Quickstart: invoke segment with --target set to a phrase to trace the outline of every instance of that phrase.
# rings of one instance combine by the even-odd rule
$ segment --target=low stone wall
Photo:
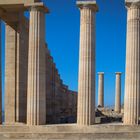
[[[87,127],[82,127],[75,125],[77,124],[72,124],[70,125],[57,125],[37,126],[28,126],[24,125],[10,126],[0,126],[0,140],[119,140],[139,140],[140,138],[140,126],[124,126],[120,124],[113,124],[95,125]]]

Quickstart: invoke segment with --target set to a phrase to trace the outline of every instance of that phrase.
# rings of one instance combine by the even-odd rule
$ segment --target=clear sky
[[[98,8],[99,6],[99,11],[96,16],[96,73],[101,71],[105,72],[105,105],[113,105],[115,96],[115,72],[123,72],[122,79],[122,101],[123,103],[124,85],[125,59],[126,35],[126,12],[124,0],[97,0]],[[46,16],[46,38],[48,45],[48,47],[51,51],[52,56],[53,56],[62,78],[67,85],[72,89],[77,91],[78,83],[78,69],[79,47],[79,35],[80,13],[76,5],[76,0],[47,0],[46,4],[50,10],[50,14]],[[97,99],[97,87],[98,83],[97,74],[96,75],[96,101]]]
[[[115,72],[123,72],[122,79],[122,101],[123,103],[124,90],[125,58],[126,36],[126,12],[124,0],[97,0],[98,8],[99,6],[99,11],[96,16],[96,102],[97,100],[97,87],[98,85],[97,72],[105,72],[105,105],[114,105],[115,91]],[[80,14],[78,9],[76,6],[76,0],[44,0],[46,4],[50,10],[50,14],[46,15],[46,41],[53,57],[62,79],[63,79],[64,83],[68,85],[70,89],[77,91],[78,87],[78,70],[79,48],[79,44]],[[2,77],[3,83],[3,94],[4,92],[4,35],[4,25],[2,25],[2,67],[3,79]]]

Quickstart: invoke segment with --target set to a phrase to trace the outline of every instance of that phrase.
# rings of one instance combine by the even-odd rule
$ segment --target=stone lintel
[[[24,4],[26,4],[40,2],[40,0],[0,0],[0,8],[6,11],[7,12],[17,12],[26,10],[26,7],[25,9]]]
[[[17,13],[6,13],[8,12],[0,14],[1,19],[5,21],[6,23],[13,22],[14,22],[14,23],[19,21],[19,14]]]
[[[28,3],[23,5],[28,9],[29,8],[35,7],[36,9],[36,7],[43,11],[43,12],[48,13],[49,13],[49,9],[45,6],[43,2],[38,2],[34,3]]]
[[[90,8],[94,11],[98,11],[98,7],[96,3],[96,0],[92,1],[94,0],[89,0],[85,1],[83,0],[78,0],[76,3],[79,8],[82,9],[84,7],[89,7]]]

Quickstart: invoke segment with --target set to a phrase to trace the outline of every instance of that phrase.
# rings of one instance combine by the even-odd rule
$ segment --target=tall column
[[[27,81],[28,63],[28,57],[29,39],[29,31],[28,27],[29,27],[28,21],[24,16],[24,12],[21,12],[19,15],[19,22],[17,27],[18,29],[19,34],[18,39],[19,42],[17,43],[19,47],[16,48],[16,67],[17,65],[16,72],[16,104],[15,109],[16,107],[16,122],[22,122],[26,123],[27,119],[26,117],[27,115]]]
[[[16,40],[18,33],[11,27],[7,24],[6,25],[6,38],[5,57],[5,123],[8,124],[13,124],[17,121],[15,121],[16,115],[16,108],[15,110],[16,102],[16,66],[16,48],[18,47],[17,43],[18,39]]]
[[[124,111],[124,124],[129,125],[134,125],[138,124],[139,120],[140,106],[140,0],[137,0],[137,2],[133,2],[133,0],[127,2],[126,0],[127,12],[127,37],[126,56],[126,66],[125,85],[125,92]]]
[[[37,4],[25,5],[30,8],[30,12],[29,35],[29,48],[28,67],[28,77],[27,96],[27,124],[30,125],[41,125],[46,124],[46,82],[46,64],[45,60],[46,58],[45,37],[45,12],[48,12],[48,9],[41,3],[35,3]]]
[[[79,125],[90,125],[94,124],[95,120],[95,14],[98,8],[97,9],[96,1],[93,2],[89,1],[77,1],[77,4],[80,10],[81,17],[80,31],[80,48],[79,67],[79,76],[78,95],[78,104],[77,123]]]
[[[2,44],[1,39],[2,41],[1,36],[2,33],[1,32],[2,30],[2,29],[1,25],[2,27],[1,22],[1,18],[0,21],[0,124],[2,124],[2,68],[1,61],[2,51],[1,53],[2,48]]]
[[[121,72],[116,72],[116,87],[115,94],[116,92],[115,103],[115,112],[120,113],[121,111]]]
[[[104,107],[104,73],[103,72],[99,72],[98,75],[98,106],[100,107]]]
[[[27,69],[28,49],[28,29],[25,27],[28,25],[24,24],[23,20],[25,20],[24,13],[22,12],[18,13],[14,13],[15,15],[17,14],[19,18],[18,17],[18,21],[15,21],[9,22],[13,25],[15,25],[15,29],[13,29],[10,25],[6,24],[6,42],[5,53],[6,51],[5,58],[5,105],[5,124],[13,124],[17,122],[22,122],[26,123],[27,101],[27,96],[26,98],[27,92]]]

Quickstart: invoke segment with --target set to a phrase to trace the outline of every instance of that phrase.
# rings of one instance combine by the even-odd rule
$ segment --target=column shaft
[[[17,65],[16,72],[16,107],[16,122],[22,122],[26,123],[27,119],[27,86],[27,80],[28,62],[28,57],[29,39],[29,30],[26,28],[29,27],[29,26],[25,17],[24,18],[24,13],[20,13],[19,16],[19,22],[17,27],[18,29],[19,34],[17,39],[18,41],[17,43],[19,47],[17,47],[16,52],[16,67]]]
[[[116,92],[115,103],[115,112],[120,113],[121,111],[121,73],[116,73],[116,89],[115,94]]]
[[[132,6],[127,8],[127,39],[126,58],[126,67],[125,86],[125,93],[124,110],[124,124],[133,125],[138,124],[139,117],[140,101],[140,8],[136,6]]]
[[[98,73],[98,106],[100,107],[104,107],[104,73]]]
[[[29,50],[28,69],[28,80],[27,99],[27,124],[30,125],[39,125],[46,124],[46,95],[45,90],[46,86],[45,82],[46,82],[45,76],[46,72],[45,69],[46,65],[45,61],[46,57],[45,51],[46,53],[45,42],[45,13],[37,7],[31,7],[30,14],[30,26],[29,33]]]
[[[10,25],[6,24],[6,52],[5,59],[6,63],[5,70],[5,123],[8,124],[13,124],[16,122],[26,122],[27,102],[27,72],[28,46],[28,31],[26,27],[27,25],[24,24],[23,20],[25,20],[24,14],[22,12],[17,14],[19,14],[19,21],[17,22],[12,22],[13,26],[14,24],[16,28],[16,30],[11,27]]]
[[[16,107],[15,109],[16,103],[16,50],[18,46],[17,47],[18,34],[13,28],[6,24],[6,38],[5,59],[5,123],[8,124],[14,124],[16,121]]]
[[[78,106],[77,123],[80,125],[90,125],[94,123],[95,121],[95,12],[93,12],[93,10],[87,6],[80,9],[81,13],[80,35],[80,49],[79,68],[79,77],[78,96]]]

